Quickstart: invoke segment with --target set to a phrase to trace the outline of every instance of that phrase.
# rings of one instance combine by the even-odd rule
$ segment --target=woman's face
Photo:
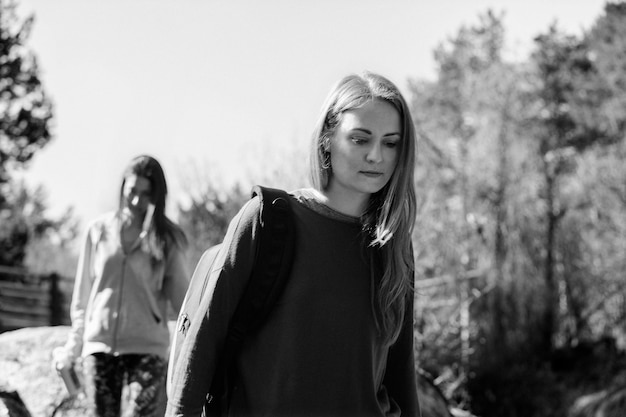
[[[387,183],[391,177],[397,164],[399,143],[402,137],[400,116],[398,111],[388,102],[381,100],[370,100],[360,107],[344,112],[330,142],[330,149],[332,173],[330,177],[328,191],[332,193],[338,193],[345,196],[366,197],[381,190]]]
[[[126,178],[123,190],[123,198],[124,208],[128,209],[128,210],[132,216],[139,217],[144,216],[151,201],[151,185],[149,180],[143,177],[132,174]]]

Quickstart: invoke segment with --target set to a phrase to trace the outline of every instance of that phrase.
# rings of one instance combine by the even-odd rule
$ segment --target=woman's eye
[[[352,141],[356,144],[363,144],[367,142],[367,139],[363,137],[352,137]]]
[[[387,141],[389,142],[385,142],[385,146],[387,146],[389,148],[393,148],[397,147],[398,143],[397,141]]]

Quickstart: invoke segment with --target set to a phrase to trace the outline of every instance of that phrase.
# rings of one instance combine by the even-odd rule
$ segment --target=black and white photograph
[[[107,0],[0,0],[0,417],[626,417],[626,0]]]

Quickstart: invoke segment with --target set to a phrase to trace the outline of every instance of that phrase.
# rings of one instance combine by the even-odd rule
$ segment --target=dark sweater
[[[291,274],[284,291],[262,328],[246,340],[236,361],[233,393],[229,411],[229,416],[312,416],[419,416],[414,370],[412,303],[408,303],[404,326],[399,338],[390,348],[385,345],[377,330],[372,309],[370,262],[363,241],[361,226],[357,219],[344,216],[316,203],[306,191],[299,191],[292,202],[296,227],[296,247]],[[186,344],[181,352],[181,376],[173,384],[168,405],[168,416],[198,415],[215,368],[214,357],[225,337],[228,322],[250,274],[258,229],[259,202],[255,199],[244,207],[231,224],[224,243],[228,249],[222,270],[208,291],[213,291],[206,320],[201,323],[192,323]]]

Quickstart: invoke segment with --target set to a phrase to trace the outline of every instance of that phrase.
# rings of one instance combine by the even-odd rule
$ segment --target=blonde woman
[[[410,239],[415,215],[415,195],[413,185],[416,139],[408,106],[394,84],[379,75],[367,73],[345,77],[331,90],[314,133],[311,156],[312,188],[297,190],[289,194],[295,221],[296,241],[292,267],[285,289],[262,327],[244,341],[230,376],[229,397],[225,416],[416,416],[420,414],[415,380],[413,342],[413,257]],[[230,320],[250,274],[258,240],[259,199],[252,199],[231,223],[225,242],[227,254],[219,277],[211,290],[212,298],[203,322],[190,328],[169,393],[167,416],[199,416],[214,375]]]

